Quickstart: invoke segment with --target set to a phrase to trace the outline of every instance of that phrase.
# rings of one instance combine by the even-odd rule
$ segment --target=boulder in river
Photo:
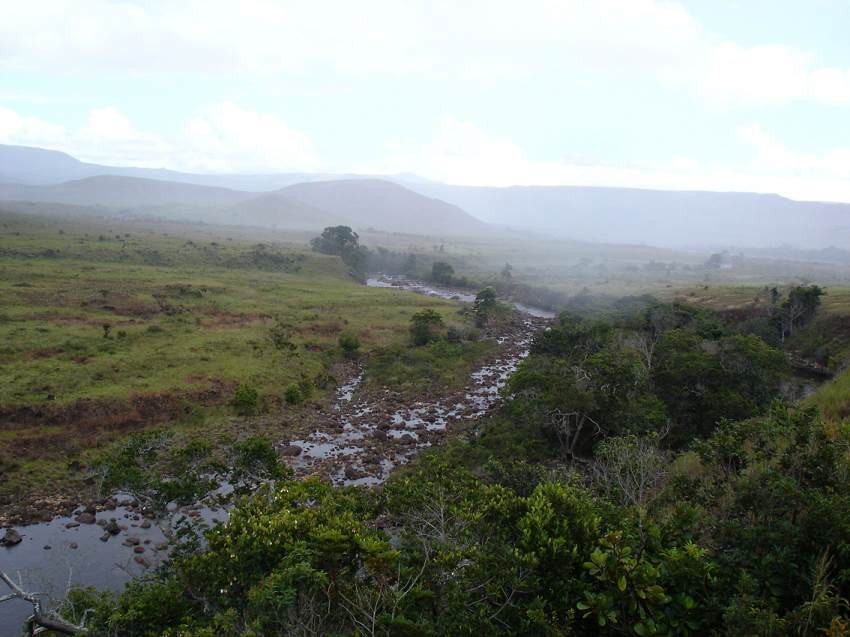
[[[96,517],[94,513],[87,510],[79,514],[75,519],[78,522],[82,524],[94,524],[96,521]]]
[[[300,446],[296,445],[288,444],[290,445],[283,446],[280,450],[280,455],[286,457],[294,457],[299,455],[303,452]]]
[[[0,540],[0,545],[5,546],[14,546],[18,544],[22,541],[22,537],[19,532],[15,529],[10,527],[6,529],[5,535]]]
[[[121,530],[115,519],[111,519],[104,528],[106,532],[112,535],[118,535]]]

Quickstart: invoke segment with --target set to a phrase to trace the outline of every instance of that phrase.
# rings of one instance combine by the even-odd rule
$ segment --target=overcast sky
[[[588,184],[778,192],[795,198],[850,201],[850,8],[848,0],[715,0],[672,2],[657,0],[361,0],[134,2],[72,0],[66,2],[2,0],[0,27],[0,142],[56,148],[99,163],[163,167],[200,172],[267,172],[284,171],[413,172],[432,179],[465,184]]]

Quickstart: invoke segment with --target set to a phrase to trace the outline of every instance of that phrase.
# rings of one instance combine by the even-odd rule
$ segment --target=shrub
[[[424,309],[414,314],[411,318],[410,332],[413,344],[417,346],[424,345],[438,338],[440,330],[444,325],[443,320],[440,314],[434,310],[430,309]]]
[[[292,383],[285,389],[284,397],[287,404],[292,405],[300,404],[304,399],[304,394],[300,386],[296,383]]]
[[[349,332],[344,332],[340,334],[338,341],[339,346],[343,354],[346,358],[352,359],[358,356],[361,343],[359,338],[356,334]]]
[[[257,390],[253,386],[245,384],[240,384],[235,391],[232,404],[241,415],[251,415],[256,414],[258,406],[259,395]]]

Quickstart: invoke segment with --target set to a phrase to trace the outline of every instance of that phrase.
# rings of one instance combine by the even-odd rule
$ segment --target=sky
[[[410,173],[445,182],[471,185],[558,184],[775,192],[797,199],[850,201],[850,3],[846,0],[522,0],[390,0],[218,1],[0,0],[0,142],[56,149],[96,163],[158,167],[197,172],[307,172]]]

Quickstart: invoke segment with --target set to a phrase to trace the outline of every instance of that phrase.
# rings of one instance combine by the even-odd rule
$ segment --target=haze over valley
[[[850,637],[850,46],[850,4],[840,2],[656,0],[394,1],[44,0],[3,6],[0,40],[0,635],[99,637],[740,637]]]
[[[774,194],[642,190],[610,187],[552,186],[475,187],[444,184],[407,176],[304,174],[234,175],[203,174],[86,164],[66,154],[34,148],[0,146],[0,202],[13,209],[44,203],[97,208],[98,214],[128,215],[288,229],[315,229],[344,222],[360,231],[368,229],[396,233],[466,236],[527,233],[601,243],[639,244],[688,249],[789,247],[804,249],[850,248],[850,204],[794,201]]]

